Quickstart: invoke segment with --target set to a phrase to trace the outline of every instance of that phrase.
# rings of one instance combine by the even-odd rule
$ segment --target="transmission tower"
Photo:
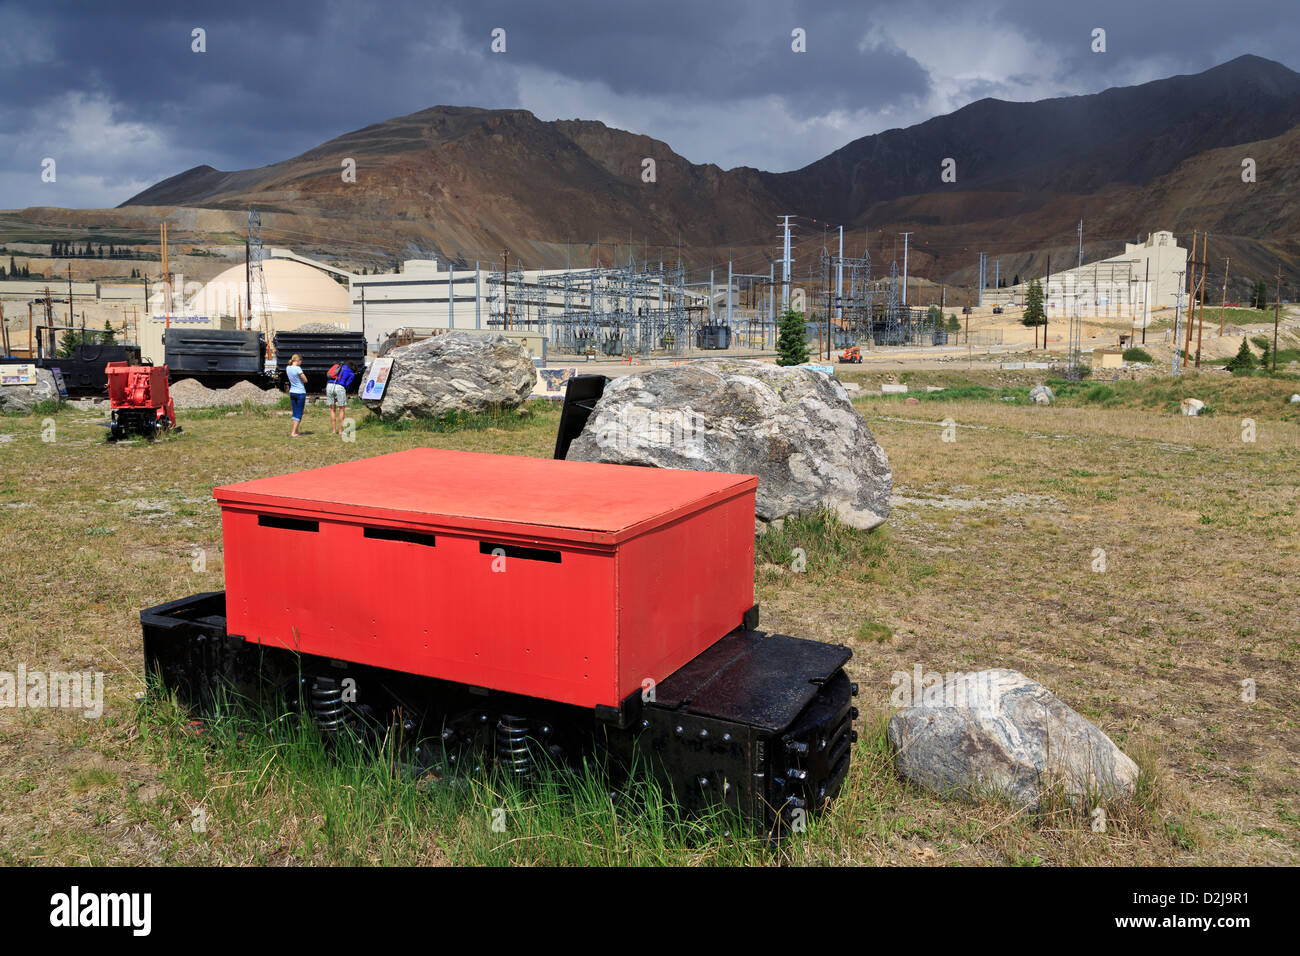
[[[1083,221],[1079,220],[1078,230],[1079,243],[1078,248],[1078,263],[1075,275],[1074,288],[1075,292],[1073,313],[1070,319],[1068,339],[1067,377],[1072,380],[1079,380],[1082,376],[1082,318],[1080,312],[1080,290],[1082,278],[1083,238]]]
[[[267,289],[263,266],[265,255],[261,233],[261,215],[257,210],[249,210],[248,219],[249,291],[249,328],[258,328],[254,318],[254,307],[261,314],[261,329],[266,336],[269,348],[271,335],[269,309]]]

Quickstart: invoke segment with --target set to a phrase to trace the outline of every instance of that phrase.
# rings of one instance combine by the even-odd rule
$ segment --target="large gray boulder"
[[[1139,772],[1136,764],[1101,731],[1041,685],[1016,671],[998,669],[952,675],[918,689],[919,678],[900,672],[893,681],[911,689],[910,705],[891,716],[887,730],[898,770],[907,780],[934,791],[973,800],[991,796],[1003,797],[1018,807],[1038,808],[1045,790],[1059,785],[1074,803],[1123,799],[1133,792]],[[896,686],[894,704],[900,703]]]
[[[61,398],[52,372],[43,368],[36,368],[36,383],[31,385],[0,385],[0,412],[11,414],[29,414],[38,403]]]
[[[764,522],[813,512],[826,505],[847,524],[862,529],[874,528],[889,517],[892,479],[888,458],[838,382],[826,374],[802,368],[782,368],[754,361],[721,360],[694,363],[633,374],[611,382],[566,457],[575,460],[757,475],[757,518]]]
[[[457,412],[471,413],[519,406],[532,391],[536,378],[536,369],[522,346],[502,335],[477,335],[465,332],[451,332],[395,349],[390,354],[395,362],[381,401],[365,403],[386,419],[417,418],[438,418]]]

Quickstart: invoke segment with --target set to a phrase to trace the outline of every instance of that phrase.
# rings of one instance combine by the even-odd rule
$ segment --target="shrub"
[[[1152,356],[1142,348],[1136,347],[1131,347],[1124,350],[1122,357],[1125,362],[1142,362],[1149,363],[1154,361]]]

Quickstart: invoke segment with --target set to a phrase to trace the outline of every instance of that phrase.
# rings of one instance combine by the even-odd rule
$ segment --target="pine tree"
[[[1026,303],[1022,322],[1027,328],[1045,324],[1046,320],[1044,305],[1044,295],[1042,285],[1037,279],[1032,279],[1026,294]]]
[[[76,346],[83,342],[82,334],[78,331],[72,330],[66,330],[60,338],[58,348],[58,356],[66,358],[72,356]]]
[[[799,365],[807,362],[809,355],[807,341],[806,321],[803,312],[788,308],[780,315],[777,346],[778,354],[777,364],[781,366]]]
[[[1238,351],[1234,357],[1226,363],[1225,367],[1234,374],[1254,369],[1256,365],[1255,359],[1247,340],[1243,338]]]

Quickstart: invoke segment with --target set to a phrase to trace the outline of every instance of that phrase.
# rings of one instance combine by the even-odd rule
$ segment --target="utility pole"
[[[172,303],[172,290],[169,269],[167,243],[167,224],[165,220],[161,224],[161,262],[163,273],[163,280],[166,289],[165,298],[165,328],[170,329],[170,311]]]
[[[912,233],[909,232],[900,233],[904,239],[904,256],[903,277],[902,306],[906,308],[907,302],[907,280],[908,258],[908,239]]]
[[[504,281],[503,294],[503,330],[509,330],[509,315],[508,292],[509,285],[508,262],[509,250],[503,250],[503,277]]]
[[[480,260],[476,259],[475,270],[475,329],[481,329],[481,300],[480,277]]]
[[[363,341],[366,330],[366,312],[365,285],[360,285],[361,299],[361,331],[363,335]]]
[[[73,289],[72,282],[72,266],[70,260],[67,265],[68,283],[68,305],[69,315],[68,325],[71,329],[74,324],[72,306]]]
[[[1221,312],[1219,332],[1219,336],[1222,337],[1224,329],[1224,320],[1226,305],[1226,295],[1228,279],[1228,271],[1230,262],[1230,258],[1225,258],[1225,268],[1221,306]]]
[[[1048,306],[1050,303],[1050,277],[1051,273],[1050,252],[1047,256],[1046,275],[1046,282],[1044,291],[1043,342],[1043,349],[1046,350],[1048,343],[1047,335],[1048,323]]]
[[[1078,254],[1077,265],[1074,281],[1074,306],[1069,328],[1068,358],[1067,363],[1068,374],[1071,379],[1077,378],[1080,371],[1081,347],[1080,285],[1082,274],[1083,239],[1083,219],[1078,223]]]
[[[251,245],[249,236],[246,234],[245,246],[246,258],[246,303],[248,319],[248,328],[252,329],[252,314],[251,293],[252,289],[251,272]]]
[[[837,320],[842,320],[843,284],[843,226],[839,226],[839,239],[837,265],[836,308],[836,316]]]
[[[776,337],[775,285],[775,263],[769,263],[769,281],[767,289],[768,301],[769,306],[768,311],[772,326],[772,336],[774,344]],[[766,330],[764,330],[764,342],[763,347],[766,348]]]
[[[1145,276],[1143,296],[1144,313],[1142,329],[1142,344],[1146,345],[1146,333],[1149,322],[1149,306],[1150,284],[1149,280],[1150,264],[1150,260],[1148,256],[1145,265]]]
[[[454,313],[454,264],[449,261],[448,266],[449,277],[448,282],[448,288],[449,294],[448,298],[449,304],[449,328],[455,330]]]
[[[1206,274],[1208,267],[1208,231],[1203,238],[1202,245],[1202,266],[1199,298],[1197,344],[1195,367],[1200,368],[1204,315],[1204,302],[1206,279]]]
[[[1275,323],[1272,356],[1272,371],[1276,372],[1277,351],[1278,343],[1278,331],[1280,320],[1281,268],[1280,260],[1279,259],[1277,271],[1277,283],[1275,301]]]
[[[1197,263],[1196,256],[1198,231],[1194,229],[1193,238],[1193,245],[1189,264],[1188,277],[1189,309],[1189,321],[1185,330],[1183,350],[1183,363],[1185,367],[1190,354],[1191,332],[1190,312],[1194,307],[1196,291],[1196,267]]]
[[[732,323],[732,304],[733,274],[733,263],[732,250],[729,250],[728,273],[728,280],[726,306],[726,323],[729,328]]]
[[[782,260],[783,268],[783,288],[782,311],[788,310],[790,302],[791,252],[790,215],[784,217],[783,242],[783,256]]]
[[[1175,375],[1179,375],[1180,365],[1180,351],[1178,347],[1180,332],[1180,317],[1181,301],[1183,293],[1183,277],[1186,273],[1186,269],[1178,272],[1178,283],[1176,291],[1175,324],[1174,324],[1172,340],[1174,345],[1171,372]]]

